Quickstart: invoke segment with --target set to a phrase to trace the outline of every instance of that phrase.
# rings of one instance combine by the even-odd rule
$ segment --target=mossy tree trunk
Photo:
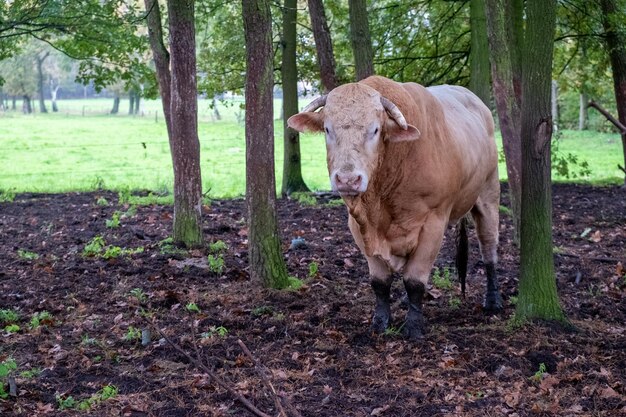
[[[322,0],[308,0],[309,10],[312,28],[316,46],[317,60],[320,71],[321,82],[325,93],[329,92],[338,86],[338,82],[336,72],[336,65],[333,53],[332,41],[328,25]]]
[[[296,54],[296,34],[297,0],[285,0],[283,10],[282,62],[281,70],[283,93],[283,120],[284,152],[282,185],[281,189],[283,197],[294,192],[309,191],[302,177],[301,168],[301,157],[299,137],[299,133],[288,126],[287,119],[298,112],[298,102]]]
[[[601,0],[600,3],[602,11],[602,19],[605,32],[605,39],[611,63],[614,86],[614,91],[619,121],[626,126],[626,29],[623,23],[625,19],[626,9],[626,2],[623,0]],[[624,164],[623,168],[626,169],[626,134],[622,134],[621,137],[623,146]],[[626,186],[626,174],[624,180]]]
[[[470,76],[469,87],[489,108],[491,103],[490,82],[489,46],[488,42],[485,9],[485,0],[471,0],[470,5],[471,48],[470,55]]]
[[[242,6],[246,47],[246,59],[247,73],[245,89],[246,161],[246,201],[248,216],[248,231],[250,276],[252,280],[270,288],[286,288],[289,283],[286,267],[281,250],[276,211],[276,194],[274,168],[273,89],[273,63],[271,22],[269,0],[242,0]]]
[[[174,213],[172,237],[175,242],[191,248],[203,244],[201,222],[201,197],[200,148],[197,130],[197,94],[195,49],[194,0],[168,0],[169,27],[171,56],[164,43],[160,6],[156,0],[145,0],[149,39],[155,64],[174,169]]]
[[[553,52],[553,42],[546,41],[554,38],[556,23],[556,0],[527,0],[526,14],[527,18],[522,65],[522,92],[523,96],[521,116],[522,160],[522,200],[520,246],[520,269],[519,294],[516,310],[516,319],[523,321],[530,319],[566,320],[558,300],[552,248],[552,206],[550,153],[553,124],[550,105]]]
[[[521,128],[520,124],[521,110],[521,70],[519,54],[523,38],[522,27],[523,5],[521,0],[485,0],[488,34],[493,90],[503,143],[509,187],[509,191],[514,229],[514,241],[519,243],[521,210]]]
[[[373,55],[371,38],[370,34],[366,0],[349,0],[350,38],[355,61],[356,79],[361,80],[374,74],[373,61]]]

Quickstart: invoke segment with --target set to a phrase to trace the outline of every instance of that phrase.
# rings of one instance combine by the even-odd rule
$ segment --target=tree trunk
[[[22,112],[25,114],[31,114],[32,112],[32,108],[30,98],[31,97],[27,95],[23,95]]]
[[[37,70],[38,82],[38,89],[39,103],[40,113],[47,113],[47,109],[45,103],[44,81],[43,64],[45,60],[48,56],[50,52],[46,52],[43,56],[36,55]]]
[[[116,114],[119,112],[120,98],[117,94],[114,98],[114,100],[113,107],[110,113],[112,114]]]
[[[273,62],[271,20],[269,0],[242,0],[246,48],[247,74],[245,92],[246,110],[245,114],[246,124],[246,202],[248,214],[248,230],[250,275],[252,280],[272,288],[286,288],[289,284],[286,267],[281,250],[275,203],[276,199],[274,171],[273,90]]]
[[[14,95],[12,98],[12,101],[11,110],[16,111],[16,103],[17,99]]]
[[[136,115],[140,114],[141,100],[141,93],[138,91],[136,91],[135,95],[135,99],[134,114]]]
[[[553,122],[553,128],[555,132],[558,130],[559,123],[558,100],[558,85],[556,80],[551,80],[551,114]]]
[[[284,0],[283,16],[282,63],[281,69],[283,93],[283,119],[284,157],[283,162],[282,195],[286,196],[294,192],[309,191],[302,177],[301,168],[301,159],[299,133],[288,126],[287,119],[298,112],[298,93],[297,86],[298,78],[296,62],[296,38],[297,0]]]
[[[579,121],[578,130],[587,130],[588,110],[587,103],[588,105],[588,98],[585,92],[580,93]]]
[[[200,157],[200,147],[197,128],[197,101],[195,32],[194,13],[195,0],[168,0],[168,8],[171,60],[171,100],[170,104],[171,124],[170,148],[172,153],[174,173],[174,211],[173,240],[178,243],[182,243],[189,247],[199,246],[203,243],[201,221],[201,207],[202,199]]]
[[[316,48],[318,65],[320,69],[320,77],[324,92],[327,93],[337,87],[338,83],[336,73],[336,66],[333,51],[332,41],[326,17],[322,0],[308,0],[309,11]]]
[[[621,23],[624,20],[625,8],[624,2],[619,0],[600,0],[602,11],[602,19],[605,32],[605,38],[613,72],[614,91],[618,115],[618,119],[622,124],[626,124],[626,34]],[[626,134],[621,135],[623,147],[624,162],[624,167],[626,167]],[[626,174],[624,180],[626,186]]]
[[[369,28],[366,0],[349,0],[350,34],[351,41],[355,62],[356,77],[357,81],[364,79],[374,74],[372,45]]]
[[[470,5],[471,48],[470,57],[470,77],[469,88],[490,108],[490,84],[489,49],[486,23],[485,8],[485,0],[471,0]]]
[[[522,322],[530,319],[565,320],[558,298],[554,268],[552,244],[552,206],[550,153],[551,149],[552,121],[550,110],[551,75],[553,52],[553,44],[550,40],[554,38],[556,23],[556,0],[527,0],[527,24],[523,53],[523,73],[522,135],[522,208],[520,250],[520,273],[518,301],[516,307],[516,318]]]
[[[129,110],[128,114],[131,115],[135,114],[134,113],[135,105],[135,93],[133,89],[129,90]]]
[[[52,80],[50,84],[51,95],[52,111],[54,112],[58,112],[57,99],[58,89],[59,91],[60,86],[58,85],[54,86]]]
[[[521,19],[522,11],[515,8],[516,0],[486,0],[486,11],[493,89],[502,138],[508,178],[512,217],[514,228],[514,241],[519,242],[521,207],[521,144],[520,133],[521,83],[518,50],[521,44],[522,34],[517,31],[518,25],[517,19]]]
[[[218,107],[217,101],[215,97],[213,97],[211,107],[212,105],[213,111],[213,118],[218,121],[221,120],[221,116],[219,112]]]

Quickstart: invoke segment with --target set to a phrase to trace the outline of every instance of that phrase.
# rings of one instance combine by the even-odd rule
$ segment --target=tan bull
[[[390,290],[393,272],[402,272],[409,303],[409,308],[403,330],[410,339],[422,339],[424,330],[422,300],[431,270],[441,246],[446,227],[471,213],[475,222],[487,276],[487,288],[484,306],[486,310],[500,310],[502,306],[496,275],[500,189],[497,166],[498,159],[491,113],[478,97],[465,88],[456,86],[439,86],[427,88],[415,83],[398,83],[383,77],[373,76],[359,82],[344,85],[315,100],[300,113],[289,118],[288,125],[299,131],[325,132],[328,167],[332,189],[340,193],[349,211],[349,227],[357,244],[367,259],[376,303],[372,324],[372,331],[383,332],[390,323]],[[464,283],[467,257],[466,233],[465,240],[465,254],[461,253],[457,267]]]

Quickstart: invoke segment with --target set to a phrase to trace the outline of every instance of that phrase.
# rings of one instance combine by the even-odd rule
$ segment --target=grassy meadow
[[[60,100],[58,113],[23,115],[18,112],[0,113],[0,191],[29,192],[59,192],[92,190],[102,188],[118,190],[126,188],[164,191],[171,188],[173,175],[165,125],[159,101],[144,101],[142,116],[128,116],[128,101],[122,100],[119,115],[109,115],[113,99]],[[230,106],[218,105],[222,120],[216,121],[207,100],[199,100],[199,129],[203,187],[210,197],[229,197],[241,195],[245,192],[245,141],[242,111],[237,100]],[[623,162],[620,135],[594,132],[561,131],[558,149],[561,154],[571,154],[588,162],[591,173],[583,178],[566,178],[555,176],[555,181],[573,181],[599,183],[621,183],[622,179],[616,164]],[[324,191],[329,188],[325,159],[324,141],[320,135],[301,135],[303,177],[310,188]],[[283,153],[282,142],[282,121],[276,121],[276,170],[277,186],[281,183]],[[275,115],[280,115],[280,101],[275,99]],[[506,179],[506,171],[501,163],[501,178]]]

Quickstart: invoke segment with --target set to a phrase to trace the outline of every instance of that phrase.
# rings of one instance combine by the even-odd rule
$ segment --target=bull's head
[[[324,132],[326,139],[328,167],[332,189],[345,196],[356,196],[366,191],[377,166],[380,157],[387,143],[416,140],[420,135],[419,130],[406,122],[405,118],[399,109],[389,100],[381,96],[379,92],[364,84],[353,83],[338,87],[325,96],[317,98],[301,112],[289,118],[288,125],[297,131]]]

